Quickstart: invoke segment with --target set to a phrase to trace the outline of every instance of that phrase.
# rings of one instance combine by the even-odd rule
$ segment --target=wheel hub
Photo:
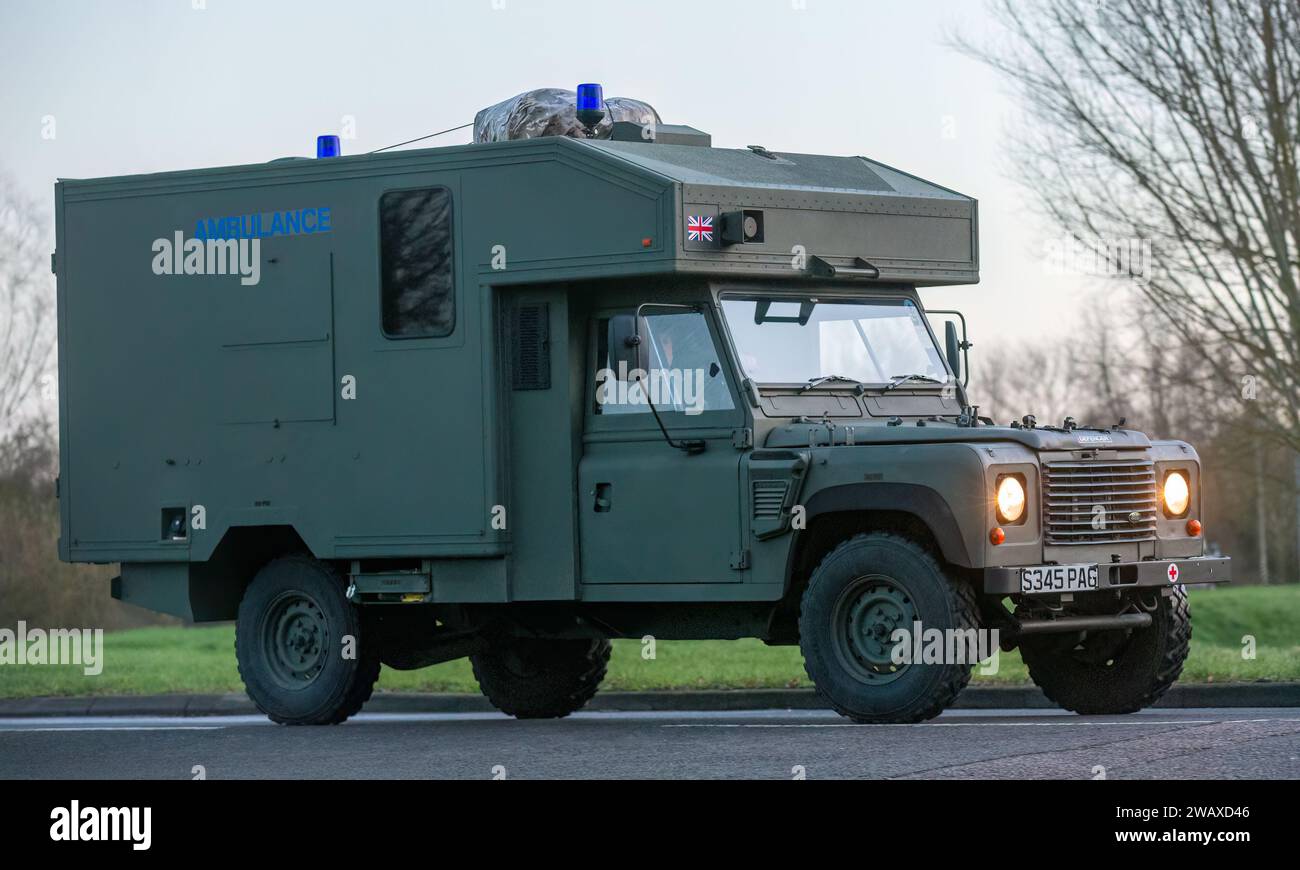
[[[288,592],[272,603],[263,622],[263,635],[270,671],[276,680],[287,687],[298,688],[313,681],[323,668],[329,643],[328,626],[323,612],[314,599],[302,592]]]
[[[904,589],[893,579],[878,574],[858,579],[845,590],[836,609],[837,654],[847,669],[859,679],[870,684],[884,684],[897,679],[910,665],[894,663],[893,654],[896,644],[892,637],[898,628],[911,632],[916,619],[915,605]]]

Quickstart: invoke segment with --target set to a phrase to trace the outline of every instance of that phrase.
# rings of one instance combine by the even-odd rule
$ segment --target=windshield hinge
[[[730,566],[732,570],[747,570],[750,566],[750,549],[743,549],[732,553],[731,563]]]
[[[753,448],[753,432],[751,428],[746,427],[734,429],[732,433],[732,442],[734,447],[739,450],[747,450]]]

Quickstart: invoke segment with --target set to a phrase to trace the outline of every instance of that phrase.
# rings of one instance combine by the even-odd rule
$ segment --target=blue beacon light
[[[577,85],[576,94],[576,113],[578,121],[589,130],[593,130],[605,116],[602,85],[593,83],[585,83]]]
[[[322,135],[317,137],[317,158],[320,159],[337,157],[341,156],[341,147],[339,135]]]

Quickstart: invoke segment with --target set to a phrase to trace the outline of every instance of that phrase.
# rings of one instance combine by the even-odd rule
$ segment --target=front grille
[[[1157,497],[1154,464],[1149,459],[1124,460],[1070,461],[1046,463],[1043,468],[1043,511],[1045,543],[1069,546],[1150,541],[1156,538]]]

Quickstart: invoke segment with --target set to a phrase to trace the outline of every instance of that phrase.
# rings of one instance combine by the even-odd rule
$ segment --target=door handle
[[[612,507],[612,483],[597,483],[595,489],[592,494],[594,495],[594,503],[593,507],[595,512],[608,512]]]

